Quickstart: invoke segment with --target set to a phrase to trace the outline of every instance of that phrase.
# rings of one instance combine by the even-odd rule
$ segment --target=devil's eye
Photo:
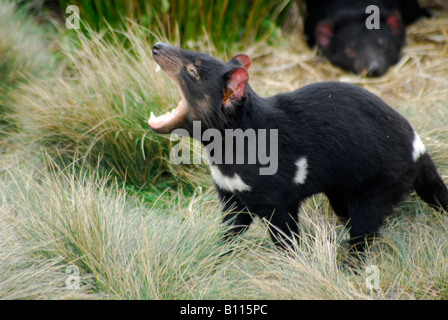
[[[199,79],[199,76],[195,68],[193,67],[187,67],[187,71],[196,78]]]
[[[354,58],[356,56],[356,52],[353,48],[349,47],[346,47],[344,51],[345,55],[351,58]]]
[[[380,46],[382,51],[385,52],[387,49],[387,42],[384,38],[380,38],[378,39],[378,43]]]

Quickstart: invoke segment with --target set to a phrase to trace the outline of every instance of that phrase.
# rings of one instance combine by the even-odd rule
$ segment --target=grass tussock
[[[2,176],[1,196],[3,203],[1,213],[2,221],[13,229],[13,236],[25,246],[32,244],[27,250],[33,259],[43,260],[61,270],[70,265],[78,266],[81,274],[92,278],[87,284],[91,290],[101,292],[108,296],[119,299],[201,299],[212,295],[227,266],[222,256],[230,248],[220,243],[221,230],[218,226],[218,207],[210,194],[202,194],[193,199],[186,200],[174,193],[168,205],[171,212],[159,210],[157,206],[147,207],[127,196],[124,190],[108,179],[86,173],[77,173],[75,165],[61,169],[50,163],[54,170],[50,173],[16,169],[9,171]],[[35,265],[28,272],[39,271],[40,265]],[[3,258],[7,258],[5,250],[1,250]],[[57,288],[66,283],[62,281]]]
[[[16,95],[14,120],[21,124],[22,131],[16,138],[20,144],[41,147],[54,158],[60,158],[67,164],[77,155],[84,156],[84,164],[111,171],[120,179],[138,188],[148,188],[148,184],[155,183],[159,177],[167,175],[171,171],[168,159],[170,140],[166,137],[160,137],[149,130],[146,123],[151,111],[158,113],[177,104],[176,98],[178,94],[172,82],[164,75],[155,73],[156,65],[151,56],[150,45],[143,40],[142,30],[135,28],[125,34],[126,40],[111,30],[107,41],[102,35],[93,32],[88,36],[78,32],[75,42],[64,46],[63,51],[69,64],[68,69],[42,80],[36,79]]]
[[[13,103],[10,96],[12,90],[16,89],[23,83],[27,82],[29,76],[42,76],[48,71],[47,68],[53,64],[54,60],[48,48],[51,38],[50,34],[42,28],[36,28],[33,18],[27,15],[23,9],[18,9],[15,3],[8,0],[0,2],[0,114],[0,152],[8,147],[10,134],[14,129],[15,124],[9,119],[9,115],[14,109]]]
[[[384,236],[371,248],[363,261],[351,266],[347,263],[344,248],[347,230],[333,219],[325,197],[316,197],[306,202],[301,214],[301,242],[293,252],[281,252],[271,243],[263,223],[257,221],[248,233],[237,242],[225,244],[219,240],[224,230],[220,225],[220,210],[212,192],[198,189],[194,197],[186,198],[174,192],[169,202],[148,207],[136,198],[128,196],[122,188],[105,178],[77,172],[73,165],[64,169],[56,168],[51,173],[25,168],[17,168],[1,175],[0,197],[3,201],[0,212],[2,231],[0,257],[3,281],[0,287],[0,297],[5,298],[34,298],[181,299],[433,299],[448,298],[446,283],[448,252],[447,217],[437,213],[413,200],[406,204],[418,208],[412,217],[390,217],[383,231]],[[80,276],[80,289],[67,288],[67,267],[77,266]],[[375,265],[379,269],[378,290],[368,288],[368,265]]]
[[[390,218],[382,230],[383,236],[369,250],[361,262],[350,262],[341,246],[347,238],[347,232],[342,226],[330,221],[328,216],[322,215],[322,207],[308,208],[301,212],[302,230],[301,243],[296,251],[290,252],[287,256],[275,250],[264,253],[260,250],[255,251],[248,274],[247,285],[266,299],[380,299],[447,299],[447,264],[448,256],[447,243],[448,239],[447,226],[448,220],[446,216],[432,212],[429,208],[417,209],[413,217]],[[372,265],[378,272],[377,283],[372,282]],[[418,206],[414,201],[413,205]]]
[[[35,256],[33,253],[41,247],[35,242],[29,242],[19,239],[14,229],[14,225],[7,222],[4,215],[8,209],[6,208],[7,204],[3,201],[0,210],[0,299],[86,299],[104,297],[104,295],[97,295],[89,289],[91,281],[88,276],[84,276],[80,277],[84,285],[80,290],[73,291],[67,290],[66,284],[67,278],[66,267],[62,262],[62,258],[55,256],[52,258]]]

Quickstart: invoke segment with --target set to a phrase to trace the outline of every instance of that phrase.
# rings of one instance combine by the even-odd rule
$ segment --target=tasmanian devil
[[[422,199],[435,209],[448,210],[448,191],[422,141],[407,120],[375,95],[355,85],[336,82],[325,82],[308,85],[290,93],[283,93],[267,98],[259,97],[248,84],[249,57],[241,53],[225,63],[203,53],[188,51],[158,42],[152,49],[154,60],[176,83],[182,99],[176,109],[158,117],[152,113],[148,123],[151,129],[160,134],[176,132],[194,136],[195,126],[200,128],[199,138],[209,152],[211,173],[225,212],[224,222],[230,225],[227,237],[248,229],[255,215],[261,217],[267,224],[274,242],[281,246],[298,235],[298,208],[303,199],[322,192],[327,196],[334,211],[350,228],[351,243],[362,251],[366,239],[374,237],[387,216],[393,213],[393,207],[413,188]],[[246,143],[241,147],[227,140],[229,133],[244,135]],[[267,163],[263,153],[256,147],[278,154],[275,165]],[[250,142],[248,132],[254,133],[257,140]],[[249,161],[254,152],[257,160]],[[268,147],[261,145],[266,140]]]
[[[341,68],[352,72],[369,76],[379,76],[385,73],[389,67],[398,61],[405,40],[406,32],[405,27],[420,17],[425,16],[430,16],[429,12],[419,6],[417,0],[306,0],[308,14],[305,21],[304,31],[310,47],[317,43],[319,49],[329,60],[333,64]],[[378,9],[367,9],[373,5]]]

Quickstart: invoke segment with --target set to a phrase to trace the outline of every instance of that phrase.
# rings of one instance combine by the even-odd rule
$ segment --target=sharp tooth
[[[156,117],[153,112],[151,112],[149,121],[147,122],[152,122],[150,121],[156,118]]]
[[[156,69],[156,73],[160,71],[161,69],[160,65],[157,65]]]

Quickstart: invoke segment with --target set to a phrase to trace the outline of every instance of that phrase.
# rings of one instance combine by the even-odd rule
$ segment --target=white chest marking
[[[414,162],[418,160],[420,156],[422,156],[426,151],[426,149],[420,138],[416,132],[414,131],[413,149],[412,154]]]
[[[308,173],[308,165],[306,157],[300,157],[295,163],[297,169],[296,173],[294,177],[294,182],[298,184],[304,184],[306,180]]]
[[[214,181],[221,189],[232,192],[238,191],[240,192],[247,191],[251,191],[252,188],[244,182],[238,174],[231,177],[223,175],[217,166],[210,165],[211,173]]]

